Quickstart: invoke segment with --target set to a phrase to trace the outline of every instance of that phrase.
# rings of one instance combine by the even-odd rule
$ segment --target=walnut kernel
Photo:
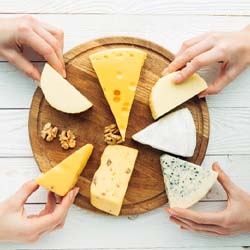
[[[61,147],[66,150],[70,148],[75,148],[76,146],[76,136],[74,134],[71,130],[62,130],[61,134],[59,136],[59,140],[61,144]]]
[[[45,124],[41,132],[41,137],[48,142],[55,140],[53,139],[57,137],[58,129],[57,127],[53,127],[51,123],[49,122]]]
[[[104,140],[107,144],[111,145],[120,144],[123,142],[122,138],[119,132],[119,130],[116,125],[117,124],[112,124],[110,125],[105,127],[104,130]]]

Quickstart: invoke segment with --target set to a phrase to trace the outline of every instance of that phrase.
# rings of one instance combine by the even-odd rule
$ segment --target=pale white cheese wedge
[[[41,77],[40,86],[47,101],[52,107],[60,111],[67,113],[79,113],[85,111],[91,107],[92,107],[92,103],[84,96],[72,85],[65,79],[47,63],[46,63],[43,70]]]
[[[198,165],[179,159],[166,154],[162,155],[160,160],[161,162],[162,169],[165,185],[170,207],[188,208],[197,202],[205,196],[217,180],[218,173],[212,170],[209,170]]]
[[[173,109],[196,95],[207,88],[207,84],[198,74],[194,74],[186,80],[181,83],[176,83],[173,81],[173,77],[176,72],[174,72],[163,77],[159,79],[156,83],[152,88],[149,103],[153,118],[156,119],[160,117]]]
[[[177,155],[188,157],[191,157],[194,153],[196,145],[196,129],[192,115],[188,108],[184,108],[163,117],[132,136],[134,140],[140,143],[145,144],[157,149]]]

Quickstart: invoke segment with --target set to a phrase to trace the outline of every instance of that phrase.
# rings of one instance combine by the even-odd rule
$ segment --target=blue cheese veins
[[[197,165],[174,157],[166,154],[161,156],[161,163],[164,180],[165,185],[170,207],[188,208],[201,199],[206,195],[216,181],[217,179],[218,173],[212,170],[209,170]]]

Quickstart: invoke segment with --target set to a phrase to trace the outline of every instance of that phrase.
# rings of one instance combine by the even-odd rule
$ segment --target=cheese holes
[[[117,53],[116,54],[117,57],[122,57],[123,55],[123,53],[119,52]]]
[[[124,101],[123,106],[130,106],[130,103],[129,102],[125,102]]]
[[[119,103],[121,98],[119,96],[115,96],[113,99],[113,101],[118,103],[118,101]]]
[[[129,110],[129,108],[125,106],[126,107],[122,107],[122,111],[124,111],[128,112]]]
[[[117,79],[122,79],[123,77],[123,75],[121,71],[117,71],[117,76],[116,74]]]
[[[115,96],[119,96],[121,94],[120,90],[116,90],[118,89],[114,90],[114,92],[113,92]]]
[[[137,84],[134,82],[130,82],[129,87],[129,88],[131,91],[135,91],[136,89]]]

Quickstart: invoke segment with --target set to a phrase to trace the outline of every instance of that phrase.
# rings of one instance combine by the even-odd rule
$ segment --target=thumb
[[[217,162],[212,164],[214,165],[212,166],[213,170],[217,172],[218,174],[218,180],[226,192],[228,196],[232,196],[237,188],[237,187],[231,180],[227,174],[222,170]]]
[[[19,208],[19,207],[23,206],[31,194],[37,190],[39,186],[34,180],[30,181],[29,181],[22,185],[20,189],[9,198],[9,202],[11,202],[14,206]]]

